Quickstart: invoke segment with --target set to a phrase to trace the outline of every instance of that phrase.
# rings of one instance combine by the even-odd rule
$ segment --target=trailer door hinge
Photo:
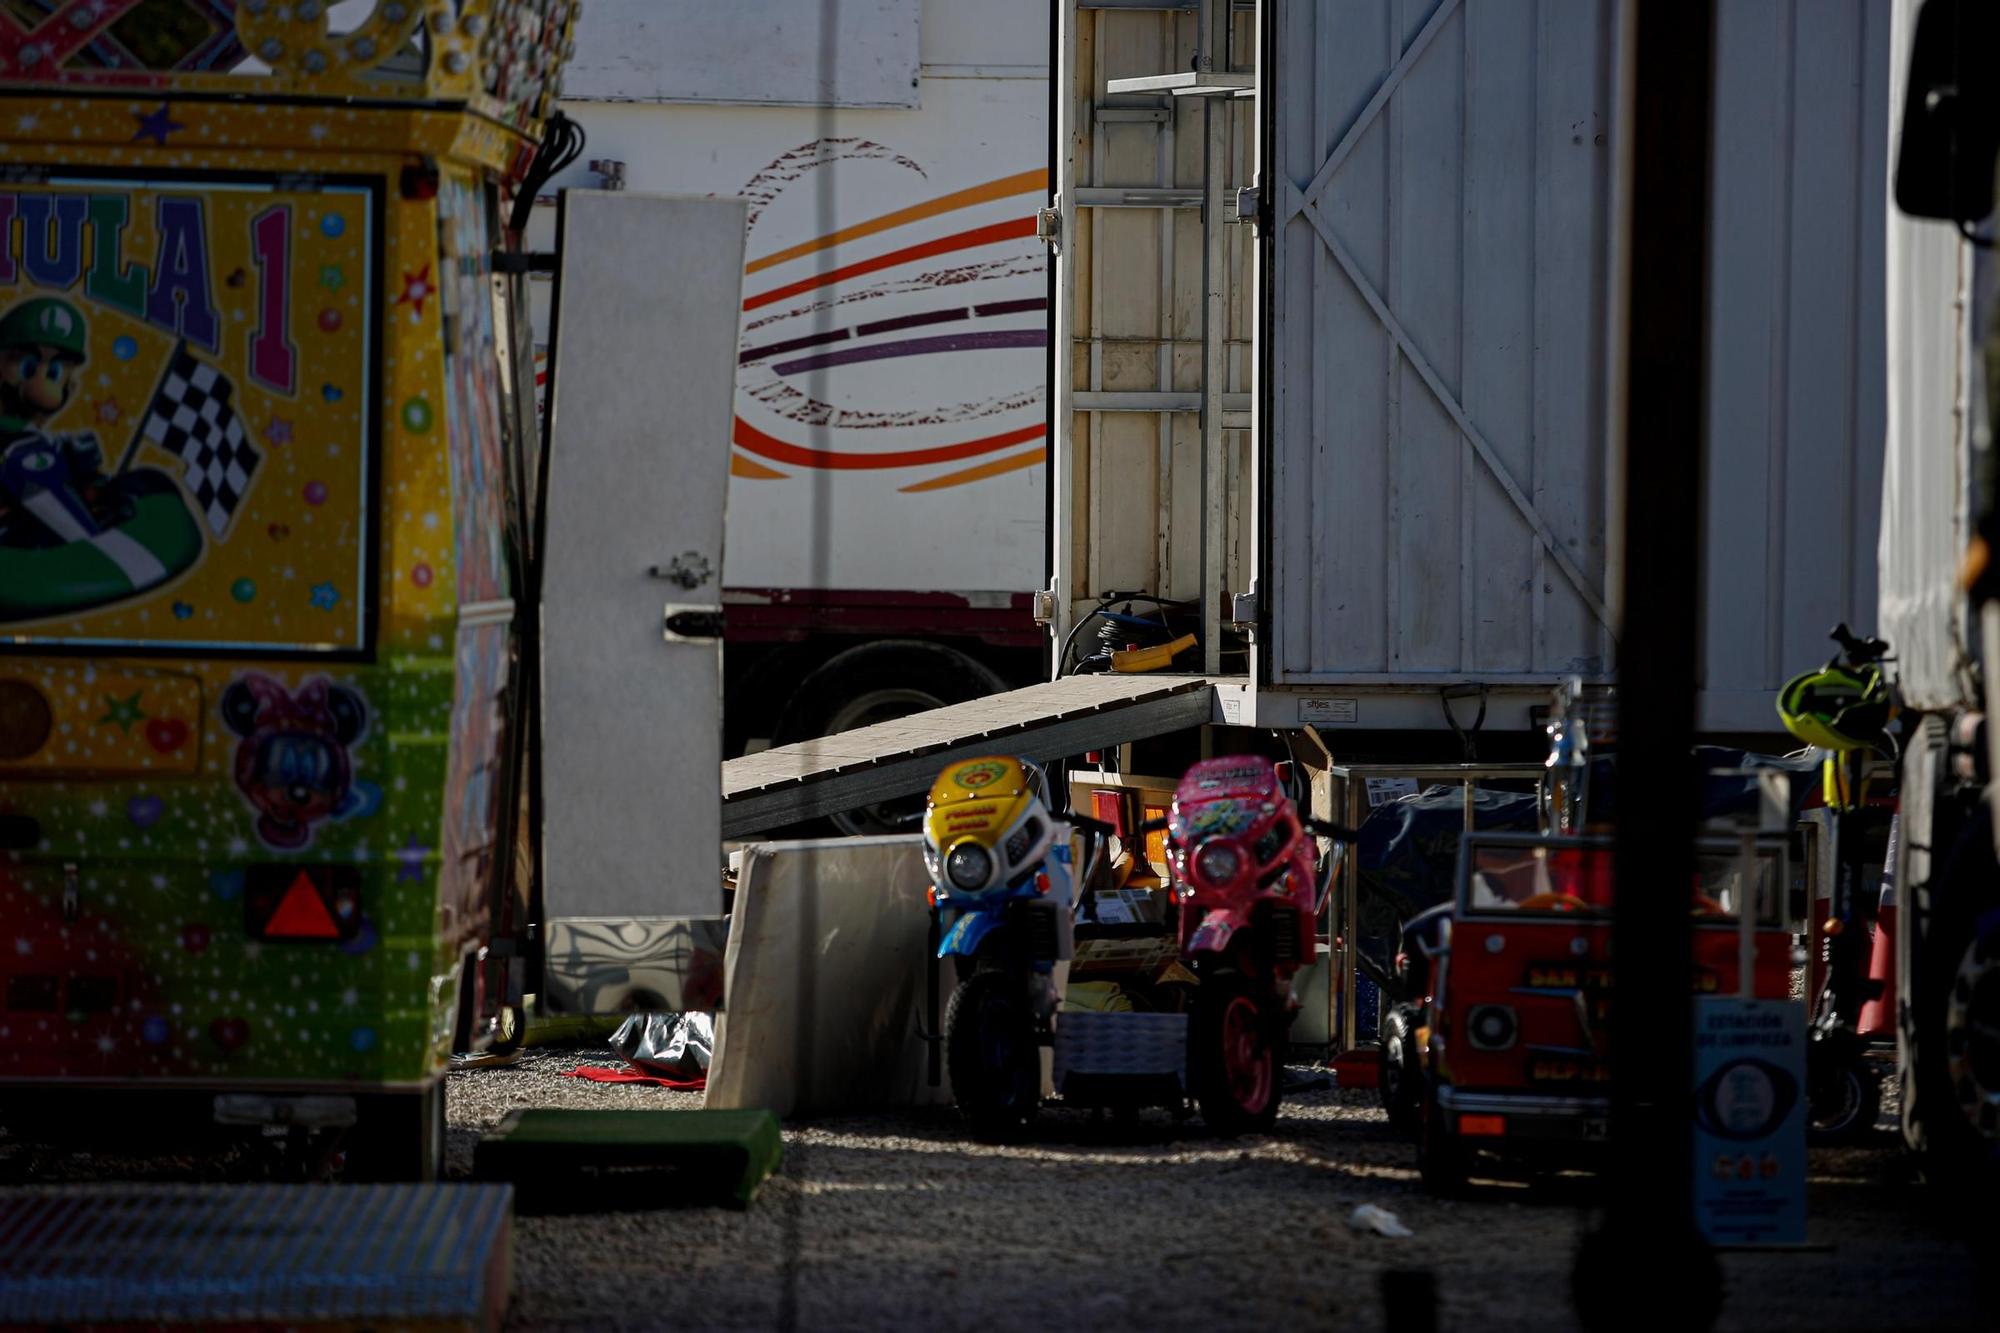
[[[1258,592],[1254,589],[1250,592],[1234,594],[1230,599],[1230,619],[1232,628],[1244,631],[1254,630],[1259,622],[1260,601]]]
[[[1061,241],[1061,217],[1059,200],[1056,205],[1038,210],[1036,216],[1036,237],[1054,249],[1059,249]]]
[[[1267,229],[1270,221],[1268,200],[1260,184],[1240,187],[1234,192],[1233,207],[1227,219],[1231,222],[1248,223],[1254,226]]]
[[[1055,618],[1056,602],[1055,593],[1052,589],[1038,590],[1032,594],[1032,618],[1038,625],[1047,626],[1053,623]]]

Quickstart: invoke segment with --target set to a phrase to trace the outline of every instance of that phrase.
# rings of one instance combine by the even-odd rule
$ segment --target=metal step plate
[[[504,1184],[131,1186],[0,1193],[0,1330],[52,1327],[137,1326],[344,1328],[394,1326],[434,1330],[497,1330],[508,1300],[512,1190]]]

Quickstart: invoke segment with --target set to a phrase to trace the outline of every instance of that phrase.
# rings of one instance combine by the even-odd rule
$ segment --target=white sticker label
[[[1233,692],[1221,693],[1220,702],[1225,722],[1229,724],[1239,724],[1242,710],[1242,695]]]
[[[1419,789],[1416,780],[1411,778],[1384,778],[1370,777],[1365,780],[1369,807],[1373,808],[1409,795],[1415,795]]]
[[[1320,698],[1316,699],[1302,699],[1299,704],[1299,716],[1301,723],[1327,724],[1355,724],[1358,720],[1358,704],[1355,698]]]

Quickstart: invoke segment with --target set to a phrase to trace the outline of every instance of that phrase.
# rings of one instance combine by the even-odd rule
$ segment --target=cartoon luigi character
[[[86,320],[76,306],[60,298],[40,296],[18,302],[0,316],[0,623],[57,615],[103,605],[154,587],[190,567],[202,549],[202,537],[172,478],[154,468],[132,468],[109,474],[95,433],[54,433],[47,427],[67,406],[88,355]]]
[[[58,298],[38,297],[19,303],[0,317],[0,525],[15,545],[39,536],[68,540],[90,531],[102,501],[102,453],[94,434],[50,435],[44,427],[66,406],[87,354],[85,321],[75,307]]]

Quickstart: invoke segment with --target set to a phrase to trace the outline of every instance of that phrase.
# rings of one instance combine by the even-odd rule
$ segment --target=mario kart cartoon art
[[[49,425],[68,407],[89,357],[87,321],[75,305],[58,297],[38,296],[18,302],[0,316],[0,623],[41,619],[114,603],[157,588],[189,570],[203,553],[205,538],[182,488],[187,486],[220,537],[257,461],[234,418],[228,381],[178,346],[120,465],[109,471],[95,432],[57,433]],[[149,441],[180,458],[186,474],[180,481],[158,468],[131,463],[141,441]]]

